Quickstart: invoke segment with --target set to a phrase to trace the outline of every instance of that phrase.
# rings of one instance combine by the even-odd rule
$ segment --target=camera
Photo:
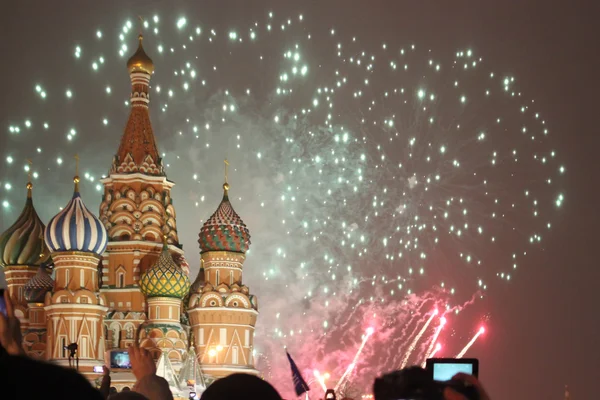
[[[109,355],[110,363],[110,369],[131,369],[131,364],[128,351],[124,350],[114,350],[110,352],[110,357]]]
[[[76,357],[76,352],[77,354],[78,347],[77,343],[72,343],[66,346],[63,346],[64,350],[70,351],[69,352],[69,357]]]
[[[458,372],[465,372],[466,365],[473,360],[465,360],[443,359],[446,361],[441,361],[437,359],[437,364],[444,364],[444,373],[451,374],[447,371],[453,368],[456,372],[451,375],[449,380],[434,380],[433,372],[435,368],[424,369],[419,367],[411,367],[390,373],[376,379],[373,388],[373,393],[376,400],[444,400],[444,391],[449,388],[463,395],[469,400],[479,400],[479,395],[476,388],[465,383],[466,382],[451,379],[454,374]],[[436,362],[427,360],[432,368]],[[451,366],[451,364],[462,365],[459,367]],[[472,366],[476,364],[478,368],[478,363],[471,363]],[[442,376],[440,371],[437,376]],[[457,372],[455,368],[460,368]],[[477,372],[475,368],[472,372]]]
[[[459,359],[455,358],[432,358],[426,360],[426,369],[435,381],[449,381],[458,373],[464,373],[478,377],[479,361],[473,358],[463,358]]]

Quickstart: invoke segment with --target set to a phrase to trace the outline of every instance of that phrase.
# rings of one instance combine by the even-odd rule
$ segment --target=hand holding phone
[[[129,353],[131,360],[132,371],[138,381],[148,375],[156,375],[156,365],[153,359],[151,354],[147,349],[140,348],[136,343],[128,348]]]
[[[427,359],[426,364],[426,368],[430,373],[433,379],[437,381],[450,381],[456,374],[461,373],[472,375],[476,377],[478,376],[479,364],[479,360],[472,358],[433,358],[431,359]]]

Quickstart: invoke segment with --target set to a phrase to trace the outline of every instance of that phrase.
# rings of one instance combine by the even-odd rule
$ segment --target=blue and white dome
[[[46,228],[44,235],[46,243],[51,252],[56,252],[75,251],[102,254],[107,247],[108,237],[107,233],[101,221],[93,214],[88,209],[83,202],[78,189],[78,177],[75,180],[75,189],[73,197],[63,210],[51,219]]]

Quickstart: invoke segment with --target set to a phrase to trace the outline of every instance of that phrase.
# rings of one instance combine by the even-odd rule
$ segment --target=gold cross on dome
[[[29,183],[31,183],[33,171],[32,170],[32,165],[33,163],[31,159],[27,159],[26,161],[27,161],[29,167],[28,170],[28,177]]]
[[[78,154],[77,153],[74,157],[76,161],[76,176],[80,175],[79,174],[79,164],[80,158]]]
[[[225,183],[228,183],[228,169],[229,163],[227,159],[224,160],[225,166]]]
[[[143,16],[138,16],[139,22],[140,20],[139,35],[141,36],[143,33],[144,21],[142,17]]]

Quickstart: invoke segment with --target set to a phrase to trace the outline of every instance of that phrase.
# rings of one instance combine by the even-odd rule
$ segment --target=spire
[[[181,390],[179,381],[178,376],[173,367],[168,357],[167,352],[163,349],[157,363],[156,370],[156,375],[165,379],[173,392],[173,390],[177,391]]]
[[[28,181],[26,186],[27,190],[27,199],[31,199],[32,197],[32,186],[33,188],[32,181],[32,160],[28,159],[27,161],[28,165]]]
[[[149,84],[151,75],[154,71],[154,64],[145,52],[143,46],[143,35],[139,34],[139,44],[136,53],[128,60],[127,64],[132,86],[132,90],[130,98],[131,110],[111,171],[115,173],[141,173],[149,175],[164,175],[162,165],[156,145],[148,110],[149,98]]]
[[[76,162],[75,175],[73,179],[74,183],[74,193],[79,193],[79,184],[80,180],[79,175],[79,163],[80,159],[77,153],[74,158],[75,158]]]
[[[228,200],[228,193],[230,186],[228,183],[228,169],[229,163],[227,159],[224,160],[225,166],[225,181],[223,185],[224,193],[223,199],[225,200],[227,198]]]

